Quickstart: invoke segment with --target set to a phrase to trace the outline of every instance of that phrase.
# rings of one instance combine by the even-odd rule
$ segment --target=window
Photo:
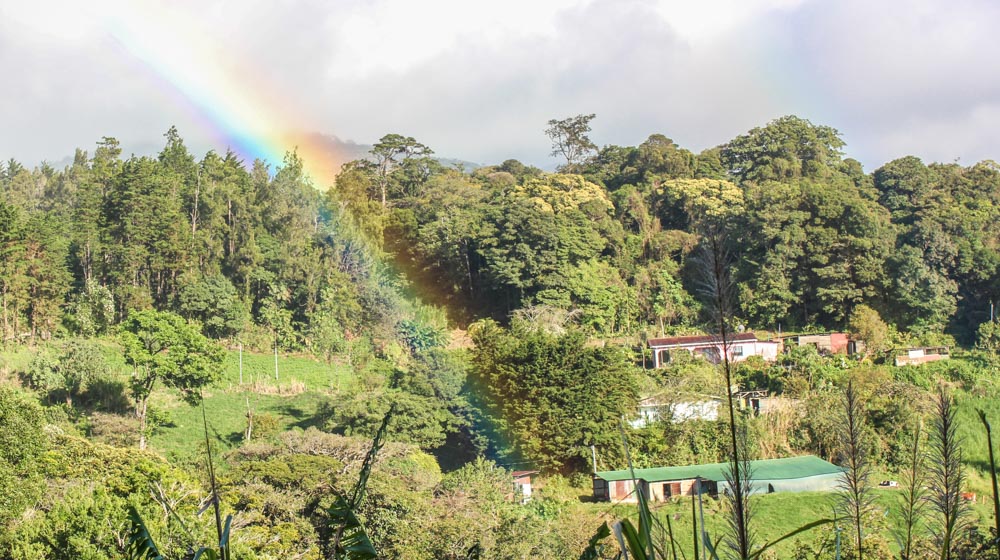
[[[701,347],[694,350],[694,355],[699,355],[703,357],[712,363],[716,364],[721,362],[721,355],[720,351],[718,347]]]
[[[744,349],[743,345],[735,345],[731,348],[731,352],[732,356],[737,357],[742,357],[744,354]]]

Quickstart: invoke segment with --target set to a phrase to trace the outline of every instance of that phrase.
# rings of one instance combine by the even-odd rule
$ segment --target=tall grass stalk
[[[900,516],[902,521],[902,528],[897,536],[897,540],[900,548],[901,560],[913,560],[917,557],[916,544],[916,534],[922,530],[927,499],[925,467],[924,456],[921,452],[921,440],[923,436],[923,427],[922,423],[917,426],[910,452],[910,468],[905,474],[902,496],[903,506]]]
[[[957,434],[956,416],[957,412],[952,399],[942,384],[938,391],[933,427],[929,439],[929,499],[930,509],[937,514],[937,519],[933,526],[932,533],[940,560],[952,560],[957,544],[958,537],[964,524],[967,508],[961,497],[961,490],[965,480],[962,464],[962,452],[960,439]]]
[[[624,451],[634,491],[637,497],[639,518],[639,534],[642,538],[642,548],[643,558],[651,560],[655,560],[651,528],[652,526],[652,518],[645,492],[641,489],[638,478],[636,478],[628,444],[624,419],[620,420],[620,428]]]
[[[691,500],[692,530],[692,539],[694,556],[694,560],[699,560],[699,524],[697,520],[696,507],[696,495],[692,493]],[[695,480],[700,484],[700,479]]]
[[[863,560],[864,521],[873,511],[875,497],[871,488],[871,475],[872,467],[865,438],[864,405],[851,379],[843,393],[841,427],[841,457],[846,469],[842,473],[839,485],[841,492],[839,502],[840,509],[851,521],[857,560]]]
[[[327,510],[333,530],[332,555],[335,560],[371,560],[378,556],[363,524],[357,516],[357,512],[364,498],[368,480],[371,474],[377,455],[383,444],[389,423],[395,412],[395,405],[391,405],[373,439],[372,444],[363,462],[358,481],[350,495],[340,494],[336,497],[334,504]]]
[[[735,403],[733,397],[733,376],[730,352],[732,335],[729,323],[733,315],[733,300],[734,288],[730,272],[730,258],[726,247],[724,234],[720,227],[714,226],[706,229],[703,235],[704,252],[702,257],[703,279],[702,291],[709,299],[711,310],[722,348],[722,365],[725,377],[730,438],[729,462],[726,477],[730,490],[728,496],[730,537],[727,544],[739,560],[750,560],[753,546],[754,535],[751,529],[752,511],[749,498],[752,490],[752,475],[749,471],[745,431],[737,424]]]
[[[210,479],[211,497],[220,549],[220,557],[224,560],[229,560],[229,554],[228,539],[223,539],[224,534],[220,508],[220,503],[217,484],[214,467],[214,463],[208,429],[206,407],[203,396],[202,395],[201,402],[206,449],[207,465]],[[227,519],[227,531],[229,523]]]

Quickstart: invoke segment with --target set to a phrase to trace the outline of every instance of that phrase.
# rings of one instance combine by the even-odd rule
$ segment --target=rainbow
[[[248,163],[260,159],[275,168],[281,165],[287,153],[296,151],[303,162],[306,173],[316,187],[325,189],[332,186],[336,174],[348,157],[333,148],[330,139],[319,134],[305,132],[308,120],[294,108],[296,104],[278,94],[267,81],[226,53],[215,38],[189,16],[182,19],[167,6],[155,2],[121,3],[118,10],[107,22],[107,34],[138,72],[148,75],[170,102],[191,113],[217,147],[234,151]]]

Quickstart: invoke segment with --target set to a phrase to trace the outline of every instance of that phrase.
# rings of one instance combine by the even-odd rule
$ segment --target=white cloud
[[[967,162],[999,156],[1000,75],[992,71],[994,53],[1000,52],[1000,4],[971,0],[943,4],[929,0],[883,2],[798,0],[574,0],[486,2],[465,0],[413,1],[225,0],[210,3],[147,1],[135,2],[23,2],[0,6],[0,64],[7,72],[0,93],[0,158],[57,159],[110,133],[136,149],[159,145],[165,128],[175,123],[196,150],[218,143],[210,112],[247,104],[246,119],[312,129],[367,143],[391,131],[415,136],[445,155],[492,163],[512,156],[537,164],[551,162],[543,129],[547,119],[596,112],[593,137],[599,143],[635,144],[658,131],[695,150],[715,145],[780,115],[793,113],[841,129],[849,143],[849,154],[872,166],[905,154]],[[178,53],[173,70],[156,69],[112,40],[117,23],[139,35],[161,60]]]

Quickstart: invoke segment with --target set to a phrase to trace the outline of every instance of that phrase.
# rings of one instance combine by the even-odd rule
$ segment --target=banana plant
[[[358,481],[350,495],[338,494],[334,503],[328,510],[331,527],[335,527],[332,549],[335,560],[369,560],[377,558],[377,552],[356,512],[363,501],[367,483],[372,471],[376,457],[383,444],[386,431],[395,410],[394,404],[385,416],[373,439],[372,444],[364,460]]]
[[[130,529],[125,548],[125,559],[130,560],[167,560],[161,553],[143,519],[134,506],[129,506],[129,515]],[[226,517],[224,529],[217,547],[201,547],[191,555],[192,560],[229,560],[229,538],[232,519],[232,514]]]

